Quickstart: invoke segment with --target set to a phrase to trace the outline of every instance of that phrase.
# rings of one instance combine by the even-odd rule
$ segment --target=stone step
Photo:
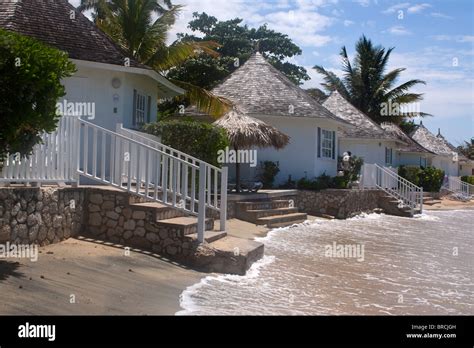
[[[176,229],[179,235],[183,236],[192,234],[197,233],[197,217],[190,216],[192,217],[179,217],[157,221],[156,225],[165,227]],[[214,226],[214,220],[209,218],[206,219],[205,228],[207,230],[212,230]]]
[[[263,243],[258,242],[251,240],[229,236],[227,236],[209,244],[208,245],[212,253],[197,258],[194,264],[197,268],[202,269],[208,272],[217,272],[244,275],[254,262],[262,258],[264,254],[264,247]]]
[[[268,209],[248,210],[242,213],[255,220],[262,217],[278,215],[284,215],[298,212],[298,208],[290,208],[286,207],[284,208]]]
[[[438,204],[443,202],[440,200],[433,200],[435,199],[432,200],[424,201],[425,206],[426,205],[431,205],[429,206],[433,205]]]
[[[273,200],[271,201],[255,201],[241,202],[237,202],[237,208],[243,211],[254,210],[279,209],[277,208],[288,208],[289,206],[289,201],[287,200]]]
[[[307,220],[307,213],[291,213],[293,214],[280,215],[268,216],[257,219],[256,224],[259,225],[266,225],[271,228],[276,227],[280,227],[287,226]]]
[[[158,202],[148,202],[146,203],[136,203],[130,204],[130,207],[135,210],[140,210],[153,211],[155,215],[155,220],[157,221],[186,216],[186,213],[180,210],[166,205]]]
[[[204,238],[207,243],[211,243],[223,238],[227,236],[227,232],[213,231],[205,231],[204,234]],[[197,233],[193,233],[195,234],[186,235],[184,239],[188,239],[192,242],[197,241],[198,237]]]

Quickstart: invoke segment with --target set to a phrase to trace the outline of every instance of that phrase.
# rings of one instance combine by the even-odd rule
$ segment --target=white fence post
[[[201,161],[199,168],[199,192],[198,215],[198,241],[202,244],[204,241],[205,219],[206,201],[205,203],[206,197],[206,187],[207,167],[205,163]]]
[[[220,191],[221,189],[220,211],[220,231],[226,231],[227,209],[227,188],[228,174],[228,170],[227,166],[222,168],[221,177],[221,186]]]

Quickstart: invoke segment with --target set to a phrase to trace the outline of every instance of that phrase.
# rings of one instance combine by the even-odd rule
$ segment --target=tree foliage
[[[177,41],[168,46],[167,41],[169,33],[183,7],[179,5],[173,5],[170,0],[81,0],[80,11],[94,9],[94,20],[97,26],[110,36],[114,41],[126,50],[129,56],[165,75],[171,70],[177,68],[190,58],[204,55],[213,61],[219,54],[214,50],[220,46],[215,42],[206,40],[192,41],[194,40]],[[220,116],[230,109],[230,103],[202,89],[200,85],[194,85],[187,78],[174,78],[177,85],[181,81],[185,85],[186,99],[189,103],[196,105],[199,110],[215,116]]]
[[[388,64],[393,48],[386,49],[381,46],[374,45],[372,41],[363,36],[355,44],[355,57],[351,63],[345,46],[340,53],[342,64],[343,77],[338,77],[334,72],[327,70],[321,66],[317,65],[313,68],[324,77],[323,85],[328,92],[336,90],[355,106],[378,123],[389,121],[399,124],[406,117],[424,116],[429,115],[423,112],[409,113],[401,112],[388,118],[383,116],[382,110],[388,105],[397,105],[402,106],[422,100],[423,94],[409,92],[413,87],[420,84],[425,84],[423,80],[413,79],[396,86],[397,81],[405,68],[398,68],[387,72]]]
[[[220,55],[216,60],[202,54],[187,60],[184,64],[170,70],[168,76],[194,84],[203,88],[211,89],[246,61],[255,50],[258,44],[258,49],[269,61],[272,65],[283,73],[296,84],[300,84],[310,79],[304,68],[285,61],[286,59],[302,54],[301,50],[287,35],[276,32],[263,25],[258,28],[251,28],[242,24],[243,20],[238,18],[220,22],[217,18],[204,13],[194,12],[193,18],[188,27],[193,31],[193,35],[186,34],[180,34],[179,42],[190,42],[211,41],[221,44],[216,50]]]
[[[44,132],[51,132],[56,129],[59,118],[56,111],[57,100],[65,94],[65,88],[61,84],[61,79],[72,75],[75,71],[75,65],[69,61],[66,53],[45,45],[32,38],[0,29],[0,161],[8,154],[19,153],[23,155],[29,154],[34,146],[41,141],[40,135]]]
[[[472,141],[464,141],[464,143],[457,148],[458,151],[469,159],[472,160],[474,160],[474,138],[470,140]]]
[[[217,160],[219,150],[223,150],[229,146],[229,141],[224,130],[207,123],[199,122],[191,120],[169,120],[150,124],[145,126],[145,131],[154,135],[161,136],[161,142],[178,150],[216,166],[221,166]]]

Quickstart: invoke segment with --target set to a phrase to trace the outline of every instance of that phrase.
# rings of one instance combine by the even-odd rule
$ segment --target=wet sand
[[[183,310],[178,314],[191,315],[264,315],[472,315],[474,311],[472,300],[474,293],[473,279],[474,245],[472,222],[474,211],[466,209],[453,209],[449,211],[431,211],[415,218],[407,218],[376,214],[364,215],[346,220],[321,221],[303,224],[293,228],[273,230],[264,240],[266,256],[252,267],[246,276],[214,275],[205,278],[185,291],[182,297]],[[334,245],[357,248],[357,254],[334,252]]]
[[[429,210],[447,210],[468,209],[474,209],[474,200],[473,200],[466,202],[455,200],[450,199],[446,197],[445,197],[441,199],[441,203],[436,204],[432,205],[424,205],[424,209]]]
[[[37,263],[24,259],[0,259],[0,315],[173,315],[180,309],[179,296],[186,287],[199,281],[205,275],[161,259],[156,255],[131,251],[130,256],[125,256],[122,248],[76,239],[71,239],[61,243],[40,248]],[[75,304],[71,301],[75,296]]]

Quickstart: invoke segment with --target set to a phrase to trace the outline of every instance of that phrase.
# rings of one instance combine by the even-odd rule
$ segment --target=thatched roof
[[[448,146],[444,140],[437,137],[433,134],[422,124],[420,124],[415,131],[410,134],[411,138],[427,149],[439,155],[452,156],[453,150]]]
[[[335,116],[320,104],[304,90],[296,85],[268,62],[265,59],[260,53],[254,53],[245,63],[235,71],[220,84],[212,90],[213,94],[227,98],[245,115],[257,117],[261,116],[284,117],[304,117],[329,119],[340,123],[347,124],[347,123]]]
[[[68,53],[70,59],[75,59],[123,66],[128,55],[95,25],[66,0],[44,1],[21,1],[9,0],[0,2],[0,27],[9,30],[25,35],[33,37],[45,43]],[[151,69],[132,59],[130,59],[130,66],[146,69]],[[69,18],[72,11],[75,15],[75,19]]]
[[[396,137],[399,141],[404,143],[396,150],[405,153],[415,153],[430,154],[434,154],[433,152],[425,148],[414,140],[409,137],[402,129],[396,125],[392,123],[381,123],[381,128],[385,130],[385,132],[390,133],[394,137]]]
[[[280,149],[286,146],[289,142],[289,137],[274,127],[258,119],[245,115],[239,111],[233,110],[232,110],[213,124],[224,129],[225,129],[227,133],[232,146],[239,149],[243,149],[253,147],[273,147],[277,149]]]
[[[343,129],[340,134],[341,137],[350,138],[381,139],[398,140],[398,138],[393,136],[393,134],[386,132],[375,122],[368,116],[354,106],[341,95],[338,91],[335,91],[321,104],[335,115],[353,125],[355,127]]]

